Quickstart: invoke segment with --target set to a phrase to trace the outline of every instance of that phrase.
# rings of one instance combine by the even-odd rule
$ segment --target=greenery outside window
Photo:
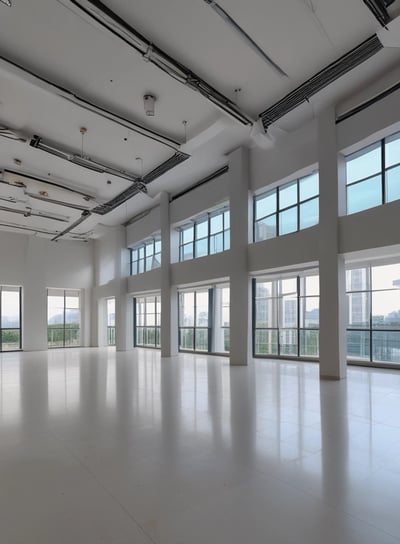
[[[63,347],[76,347],[81,345],[81,329],[80,290],[48,289],[48,348]]]
[[[161,348],[161,298],[158,294],[153,296],[136,297],[134,300],[134,343],[135,347],[140,347]]]
[[[0,286],[0,352],[21,350],[22,346],[21,323],[21,287],[4,286]]]

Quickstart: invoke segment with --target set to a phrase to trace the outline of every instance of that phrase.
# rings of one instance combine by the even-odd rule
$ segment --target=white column
[[[178,352],[177,294],[177,289],[171,287],[171,273],[170,269],[171,259],[171,235],[169,194],[163,191],[160,196],[160,215],[161,237],[162,249],[161,272],[161,357],[174,357]]]
[[[229,156],[229,174],[231,239],[229,256],[231,265],[230,282],[230,365],[247,365],[249,356],[249,320],[250,284],[248,274],[248,261],[247,257],[248,241],[250,197],[249,192],[249,165],[248,150],[240,147]]]
[[[319,132],[318,139],[320,193],[320,204],[319,223],[320,233],[319,256],[320,294],[320,378],[342,379],[346,377],[346,321],[345,298],[345,274],[344,259],[339,253],[338,224],[338,217],[343,205],[344,179],[339,174],[334,107],[321,112],[318,121]]]

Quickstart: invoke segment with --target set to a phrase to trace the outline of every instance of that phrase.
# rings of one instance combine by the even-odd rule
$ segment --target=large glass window
[[[312,274],[305,276],[299,276],[281,279],[253,279],[253,293],[254,315],[253,328],[254,332],[253,343],[254,355],[259,356],[319,357],[319,279],[318,275]]]
[[[230,249],[230,218],[229,209],[226,208],[211,212],[194,220],[190,224],[179,227],[179,260],[183,261],[201,257],[221,252]]]
[[[200,290],[184,292],[179,293],[179,350],[192,351],[211,352],[211,325],[212,303],[212,289],[202,289]]]
[[[107,320],[107,345],[111,346],[115,346],[115,298],[111,298],[106,300]]]
[[[81,329],[80,290],[48,289],[48,348],[61,347],[75,347],[81,345]]]
[[[130,250],[131,256],[131,264],[130,271],[131,275],[139,274],[161,267],[161,240],[157,237],[139,244]]]
[[[347,329],[347,353],[349,358],[362,361],[395,363],[400,364],[400,264],[389,264],[391,265],[369,266],[351,269],[346,272],[347,307],[348,324]]]
[[[318,224],[319,220],[319,184],[318,171],[309,175],[282,185],[276,188],[254,197],[254,242],[255,242],[298,231],[312,226]]]
[[[217,285],[214,289],[214,294],[213,298],[214,304],[214,315],[212,332],[213,336],[213,352],[218,353],[229,353],[230,349],[230,289],[228,285]]]
[[[21,334],[21,287],[14,287],[0,286],[0,351],[11,351],[20,350],[22,341]]]
[[[161,348],[161,297],[158,295],[149,296],[137,297],[134,300],[134,334],[134,346],[141,347]]]
[[[351,214],[400,199],[400,132],[358,151],[346,157],[346,180],[347,202],[347,214]]]

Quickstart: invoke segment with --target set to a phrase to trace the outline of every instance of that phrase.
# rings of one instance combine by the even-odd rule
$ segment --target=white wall
[[[56,243],[46,239],[38,237],[4,232],[0,232],[0,284],[5,285],[17,285],[23,287],[23,314],[22,318],[23,334],[23,348],[27,350],[40,350],[47,349],[47,303],[46,292],[47,288],[66,288],[82,290],[82,345],[89,346],[91,342],[90,333],[90,306],[91,288],[93,284],[93,244],[67,241],[61,240]]]

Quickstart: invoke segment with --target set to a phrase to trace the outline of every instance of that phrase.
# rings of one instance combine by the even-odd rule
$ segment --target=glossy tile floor
[[[257,361],[247,368],[230,368],[226,358],[185,355],[161,362],[158,352],[118,353],[112,348],[103,348],[0,355],[0,541],[5,544],[254,544],[390,544],[400,542],[400,373],[350,367],[347,381],[319,383],[316,364]]]

